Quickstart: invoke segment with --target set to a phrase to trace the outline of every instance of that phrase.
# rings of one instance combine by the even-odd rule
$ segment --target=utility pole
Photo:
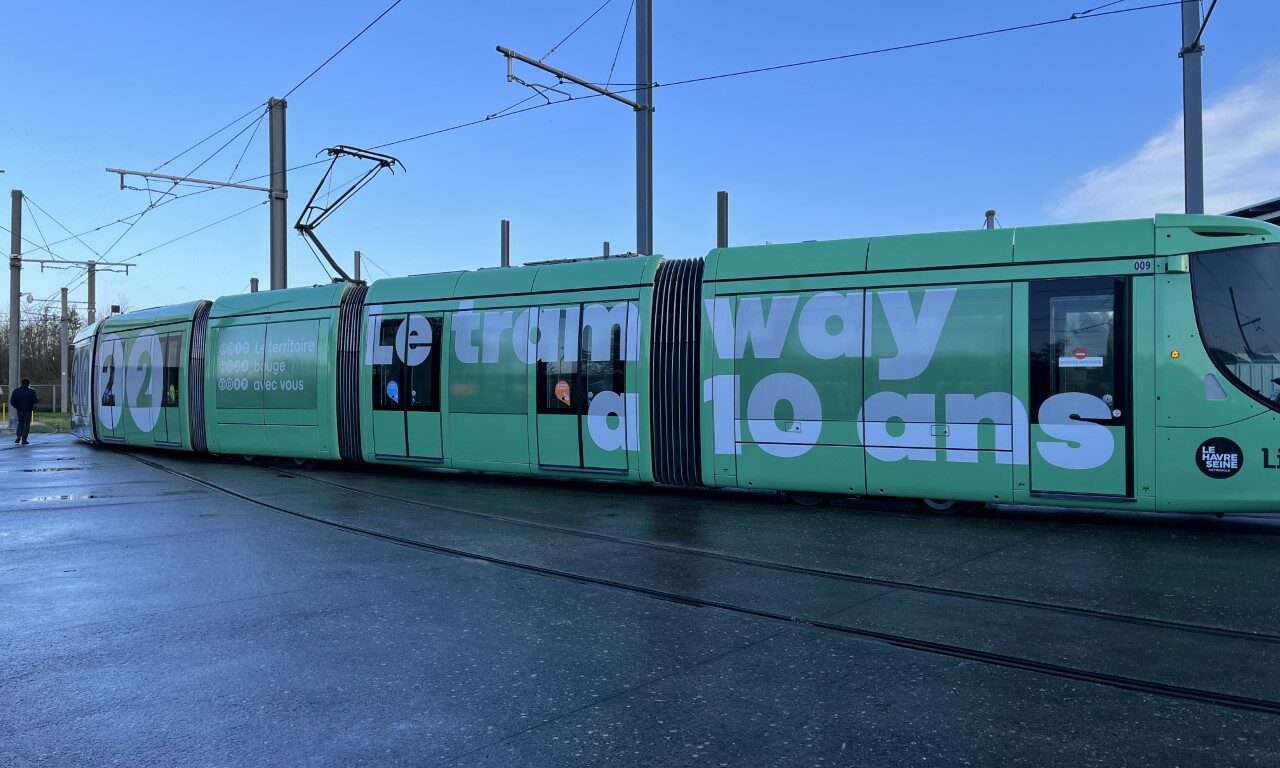
[[[1204,212],[1202,97],[1202,54],[1204,49],[1199,40],[1202,28],[1200,0],[1184,0],[1181,7],[1182,15],[1182,46],[1179,55],[1183,63],[1185,213],[1200,214]]]
[[[360,250],[355,250],[353,259],[354,265],[353,274],[354,280],[358,282],[361,281],[361,268],[362,254]]]
[[[636,114],[637,253],[642,256],[653,255],[653,148],[652,39],[652,0],[636,0],[636,64],[637,100],[641,107]]]
[[[273,98],[268,99],[270,151],[270,285],[272,290],[287,288],[287,203],[285,110],[287,105],[285,100]]]
[[[259,290],[259,278],[254,277],[250,279],[250,293],[257,293]]]
[[[985,213],[984,227],[983,228],[988,230],[992,230],[996,228],[996,211],[993,209],[988,209]]]
[[[11,192],[11,225],[10,274],[11,278],[10,293],[8,388],[6,395],[11,395],[19,379],[20,369],[20,331],[21,257],[21,239],[23,191],[14,188]],[[10,408],[8,424],[10,428],[16,428],[16,412]]]
[[[717,194],[717,233],[716,248],[727,248],[729,244],[729,200],[727,191],[719,191]]]
[[[119,175],[120,189],[134,189],[125,185],[125,176],[134,176],[146,179],[157,179],[172,182],[174,187],[180,184],[210,187],[244,189],[267,194],[270,205],[270,280],[272,289],[287,287],[287,177],[285,117],[286,100],[271,98],[267,103],[269,122],[269,152],[270,187],[265,187],[234,182],[165,174],[152,171],[141,171],[107,167],[105,171]],[[93,313],[90,309],[89,321],[93,322]],[[92,286],[92,271],[89,278]]]
[[[547,89],[572,98],[557,88],[525,82],[513,73],[513,64],[517,61],[545,72],[557,78],[557,86],[570,83],[632,107],[636,114],[636,201],[637,255],[653,255],[653,141],[652,128],[653,98],[652,53],[652,0],[636,0],[636,99],[632,100],[597,84],[576,76],[528,56],[499,45],[496,50],[507,59],[507,80],[530,87],[545,99]]]
[[[69,413],[69,401],[67,389],[68,379],[67,373],[68,367],[69,329],[68,304],[68,288],[64,285],[61,289],[60,353],[60,370],[59,389],[61,396],[60,404],[62,412]]]
[[[509,220],[502,219],[500,227],[500,266],[505,268],[510,266],[510,224]]]
[[[87,280],[87,321],[91,326],[96,320],[96,262],[92,261],[86,262]]]

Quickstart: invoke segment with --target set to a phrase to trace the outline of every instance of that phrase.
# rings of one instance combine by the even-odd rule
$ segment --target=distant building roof
[[[1226,215],[1256,219],[1274,223],[1280,223],[1280,197],[1228,212]]]

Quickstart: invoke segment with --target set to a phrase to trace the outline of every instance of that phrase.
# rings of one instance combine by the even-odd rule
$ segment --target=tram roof
[[[651,285],[661,256],[619,256],[608,258],[543,262],[534,265],[417,275],[379,280],[371,285],[365,300],[369,304],[461,298],[478,298],[610,288],[615,287]]]
[[[736,247],[713,250],[708,257],[706,279],[719,281],[771,277],[991,266],[1170,255],[1256,243],[1261,238],[1274,242],[1280,235],[1280,227],[1230,216],[1161,214],[1153,218],[1102,222],[932,233]]]
[[[218,318],[304,310],[336,308],[349,284],[341,281],[329,284],[224,296],[215,301],[210,313],[210,319]]]
[[[75,337],[76,342],[93,335],[98,329],[115,332],[159,326],[172,323],[191,322],[202,301],[193,301],[180,304],[155,307],[107,316],[78,331]]]

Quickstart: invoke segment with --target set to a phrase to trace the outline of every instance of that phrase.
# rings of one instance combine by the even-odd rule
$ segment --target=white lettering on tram
[[[955,288],[925,290],[918,317],[913,310],[908,291],[881,291],[876,294],[882,307],[898,352],[896,356],[879,360],[879,375],[882,380],[907,380],[915,378],[926,370],[935,352],[955,296]]]
[[[801,349],[812,359],[860,358],[871,355],[873,306],[878,302],[894,354],[875,360],[880,381],[912,381],[927,371],[935,355],[956,297],[956,288],[930,288],[918,293],[918,308],[910,292],[903,289],[815,293],[802,301],[800,295],[717,297],[704,302],[713,348],[720,360],[738,360],[750,353],[757,360],[781,360],[793,326]],[[869,392],[855,418],[858,437],[870,457],[887,462],[904,461],[973,463],[979,461],[980,434],[994,435],[994,462],[1027,466],[1031,441],[1027,406],[1009,392],[961,393],[905,392]],[[461,301],[449,320],[458,364],[498,364],[508,349],[521,364],[578,360],[581,340],[588,360],[610,360],[616,330],[623,362],[639,359],[640,321],[636,302],[477,310],[473,301]],[[739,374],[716,374],[703,381],[703,399],[711,408],[713,451],[720,455],[741,454],[743,442],[754,442],[764,453],[781,458],[801,457],[821,441],[823,406],[817,387],[801,373],[781,371],[765,375],[744,394]],[[1092,469],[1106,464],[1115,452],[1114,438],[1105,425],[1079,419],[1109,420],[1111,407],[1092,395],[1068,392],[1049,397],[1041,406],[1037,421],[1045,438],[1034,442],[1038,454],[1048,463],[1066,469]],[[586,415],[587,433],[601,450],[638,450],[638,396],[634,393],[603,391],[594,395]],[[380,344],[381,307],[369,307],[365,364],[387,364],[398,356],[409,366],[421,365],[438,346],[433,329],[422,315],[409,314],[397,329],[394,345]]]
[[[1064,392],[1046,399],[1039,410],[1039,422],[1041,429],[1056,441],[1037,441],[1036,446],[1041,456],[1050,463],[1063,469],[1082,470],[1095,468],[1106,464],[1114,452],[1114,437],[1106,426],[1079,419],[1108,420],[1112,418],[1111,406],[1095,396],[1078,392]]]
[[[142,332],[133,342],[128,358],[125,380],[128,407],[135,423],[142,432],[151,432],[159,421],[162,404],[163,365],[159,340],[155,332],[149,329]]]
[[[824,360],[846,357],[856,358],[863,356],[864,303],[862,291],[846,293],[825,292],[817,294],[807,301],[801,311],[798,331],[801,344],[812,357]],[[830,324],[834,319],[839,326],[833,331]]]

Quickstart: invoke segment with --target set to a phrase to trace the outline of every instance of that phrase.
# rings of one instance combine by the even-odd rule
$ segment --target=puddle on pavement
[[[49,495],[33,497],[25,501],[33,502],[60,501],[81,500],[101,498],[106,494],[84,493],[77,493],[75,494],[69,494]]]

